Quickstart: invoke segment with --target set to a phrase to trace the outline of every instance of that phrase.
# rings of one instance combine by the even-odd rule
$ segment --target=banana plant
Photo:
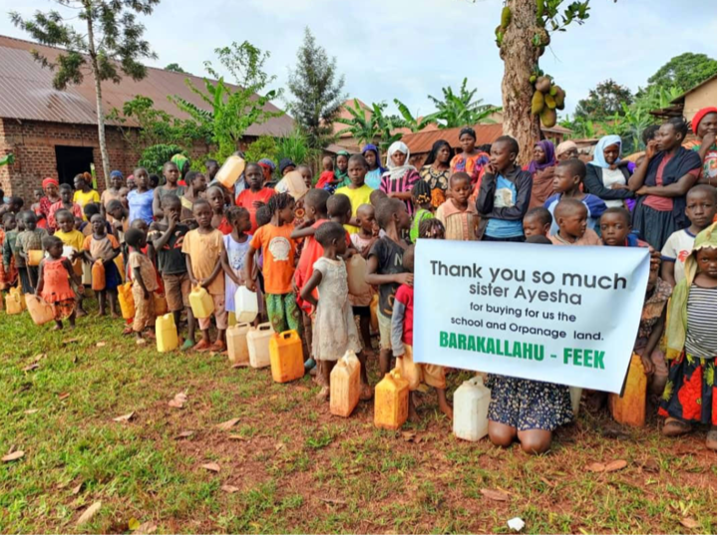
[[[419,119],[413,116],[407,106],[398,99],[394,99],[394,102],[401,116],[397,120],[398,124],[400,124],[400,128],[407,128],[413,133],[421,131],[428,125],[436,121],[431,117],[429,116]]]
[[[484,104],[482,99],[473,100],[478,89],[468,90],[467,85],[467,78],[464,78],[458,95],[456,95],[451,86],[442,88],[443,98],[439,99],[428,94],[428,98],[434,103],[437,111],[424,119],[441,123],[446,128],[459,127],[494,122],[489,116],[503,109],[489,104]]]

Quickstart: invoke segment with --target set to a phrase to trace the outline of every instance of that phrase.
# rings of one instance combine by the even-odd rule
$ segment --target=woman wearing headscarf
[[[535,144],[532,156],[532,160],[525,170],[531,173],[533,182],[529,209],[542,206],[553,193],[553,180],[556,161],[554,144],[549,140],[542,140]]]
[[[59,182],[57,179],[48,177],[42,181],[42,188],[44,192],[44,196],[39,201],[39,211],[47,219],[48,231],[51,233],[55,231],[54,228],[50,227],[50,209],[52,205],[61,201],[59,193]],[[53,224],[55,223],[53,219]]]
[[[639,232],[639,238],[647,242],[657,250],[661,250],[672,233],[689,226],[690,222],[685,214],[686,205],[685,196],[689,189],[696,184],[702,167],[702,162],[697,152],[682,147],[683,141],[688,132],[688,126],[683,118],[674,117],[661,126],[655,139],[650,140],[646,148],[646,158],[629,179],[628,188],[639,196],[633,215],[633,228]]]
[[[459,135],[459,140],[462,152],[454,156],[450,161],[451,174],[458,172],[465,172],[470,176],[473,189],[477,191],[477,186],[484,173],[485,167],[488,163],[490,158],[488,154],[475,148],[476,140],[476,134],[474,129],[470,127],[461,128]]]
[[[187,173],[190,169],[190,161],[184,154],[178,153],[171,157],[170,161],[174,163],[178,168],[180,180],[178,181],[178,185],[183,187],[187,186],[183,179]]]
[[[409,164],[410,154],[409,148],[402,142],[397,141],[390,146],[387,156],[387,166],[388,170],[383,175],[381,181],[380,190],[385,193],[390,198],[394,198],[399,199],[405,203],[409,215],[413,215],[413,207],[411,190],[420,177],[415,167]]]
[[[703,164],[703,170],[698,183],[708,184],[716,187],[717,175],[717,111],[716,107],[708,107],[698,111],[692,121],[692,131],[701,141],[692,148],[699,154]]]
[[[381,163],[380,154],[377,147],[373,144],[368,144],[361,150],[368,167],[368,171],[365,177],[365,184],[369,186],[371,189],[376,190],[380,187],[381,178],[386,169],[382,167]]]
[[[574,141],[567,140],[562,142],[557,146],[555,150],[556,156],[558,162],[562,162],[567,160],[579,158],[579,151],[578,147]]]
[[[428,183],[431,190],[431,208],[435,210],[446,201],[446,192],[448,188],[451,171],[450,163],[453,152],[449,143],[444,140],[438,140],[433,144],[432,149],[420,171],[420,175],[421,179]]]
[[[593,160],[586,165],[587,171],[583,184],[585,192],[596,196],[605,201],[607,207],[623,207],[626,199],[634,198],[636,194],[627,188],[628,180],[632,175],[627,162],[621,161],[620,156],[622,148],[622,142],[619,135],[609,135],[601,138],[595,147]]]
[[[263,172],[263,186],[272,188],[274,187],[273,174],[276,168],[274,163],[272,160],[265,158],[258,160],[258,164],[261,168]]]
[[[696,236],[693,249],[684,264],[685,278],[676,284],[668,306],[666,333],[666,356],[670,361],[668,378],[658,413],[666,418],[662,432],[665,436],[676,436],[691,432],[694,423],[711,426],[706,441],[707,448],[716,450],[717,422],[716,414],[717,358],[717,224],[715,222]]]

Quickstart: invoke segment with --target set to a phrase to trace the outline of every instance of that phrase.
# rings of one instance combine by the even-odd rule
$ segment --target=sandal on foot
[[[717,429],[713,427],[708,433],[706,437],[706,447],[710,450],[717,451]]]
[[[128,326],[123,329],[122,335],[126,336],[134,333],[132,326]]]
[[[182,351],[187,351],[193,348],[195,344],[195,341],[190,339],[186,339],[182,345],[180,349]]]
[[[207,350],[209,351],[207,352],[216,352],[221,353],[226,350],[226,347],[224,342],[220,341],[217,341],[211,345],[210,346]]]
[[[200,342],[195,345],[192,349],[194,352],[201,352],[205,351],[209,349],[211,345],[210,343],[204,340],[201,340]]]
[[[662,430],[662,435],[671,437],[683,435],[688,433],[692,430],[692,426],[688,423],[674,418],[667,418],[664,423]]]

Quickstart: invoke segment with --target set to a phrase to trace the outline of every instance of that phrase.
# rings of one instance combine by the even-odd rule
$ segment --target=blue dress
[[[236,242],[231,233],[223,237],[224,246],[226,251],[230,268],[242,282],[244,279],[245,259],[252,239],[252,235],[248,235],[246,241],[242,243]],[[234,281],[226,274],[225,277],[225,307],[228,312],[235,312],[235,294],[238,288]]]

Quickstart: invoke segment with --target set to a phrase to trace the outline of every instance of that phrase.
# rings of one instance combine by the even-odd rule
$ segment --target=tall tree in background
[[[32,18],[23,18],[16,12],[10,12],[10,18],[14,25],[28,32],[33,39],[44,45],[65,48],[53,61],[34,50],[33,56],[44,66],[52,69],[55,74],[52,85],[60,91],[72,84],[80,84],[88,74],[93,76],[95,88],[99,143],[106,186],[109,182],[110,166],[105,137],[105,117],[102,104],[102,81],[110,80],[116,83],[120,82],[122,73],[138,81],[146,76],[146,67],[139,62],[144,58],[156,58],[149,45],[142,37],[145,27],[136,20],[136,14],[150,15],[160,0],[60,0],[59,4],[73,10],[65,16],[56,10],[45,12],[37,11]],[[83,24],[82,30],[77,30],[70,21],[77,18]]]
[[[477,89],[469,90],[467,86],[467,78],[464,78],[458,94],[455,94],[451,86],[442,88],[443,97],[439,99],[430,95],[427,97],[435,104],[436,112],[424,118],[439,122],[444,128],[452,128],[494,122],[488,117],[502,108],[488,104],[484,104],[482,99],[474,99]]]
[[[166,64],[165,70],[172,71],[185,74],[190,74],[182,68],[178,63],[172,63],[167,65]]]
[[[324,48],[317,43],[309,28],[306,26],[304,41],[297,53],[297,66],[289,73],[288,88],[294,99],[288,103],[289,111],[299,126],[307,132],[311,148],[321,149],[329,143],[332,135],[333,121],[337,116],[345,99],[343,92],[344,80],[343,74],[336,80],[336,58],[329,58]]]
[[[717,61],[704,54],[699,54],[688,52],[671,59],[664,65],[652,76],[648,80],[649,86],[660,86],[667,89],[674,88],[678,88],[685,92],[717,73]]]
[[[633,96],[630,89],[610,79],[609,79],[598,84],[595,89],[591,90],[588,97],[579,101],[575,111],[576,119],[583,121],[590,120],[602,121],[609,117],[617,114],[624,115],[624,105],[630,105],[633,100]]]
[[[563,31],[574,22],[582,25],[589,16],[589,0],[569,2],[564,11],[561,7],[565,0],[507,0],[502,10],[500,24],[496,29],[496,41],[500,51],[500,56],[504,62],[504,74],[501,87],[502,91],[504,120],[503,124],[504,132],[513,136],[518,140],[520,147],[520,162],[529,162],[534,144],[541,136],[539,118],[531,114],[531,103],[535,88],[529,81],[538,71],[538,61],[551,41],[550,33],[554,31]]]

